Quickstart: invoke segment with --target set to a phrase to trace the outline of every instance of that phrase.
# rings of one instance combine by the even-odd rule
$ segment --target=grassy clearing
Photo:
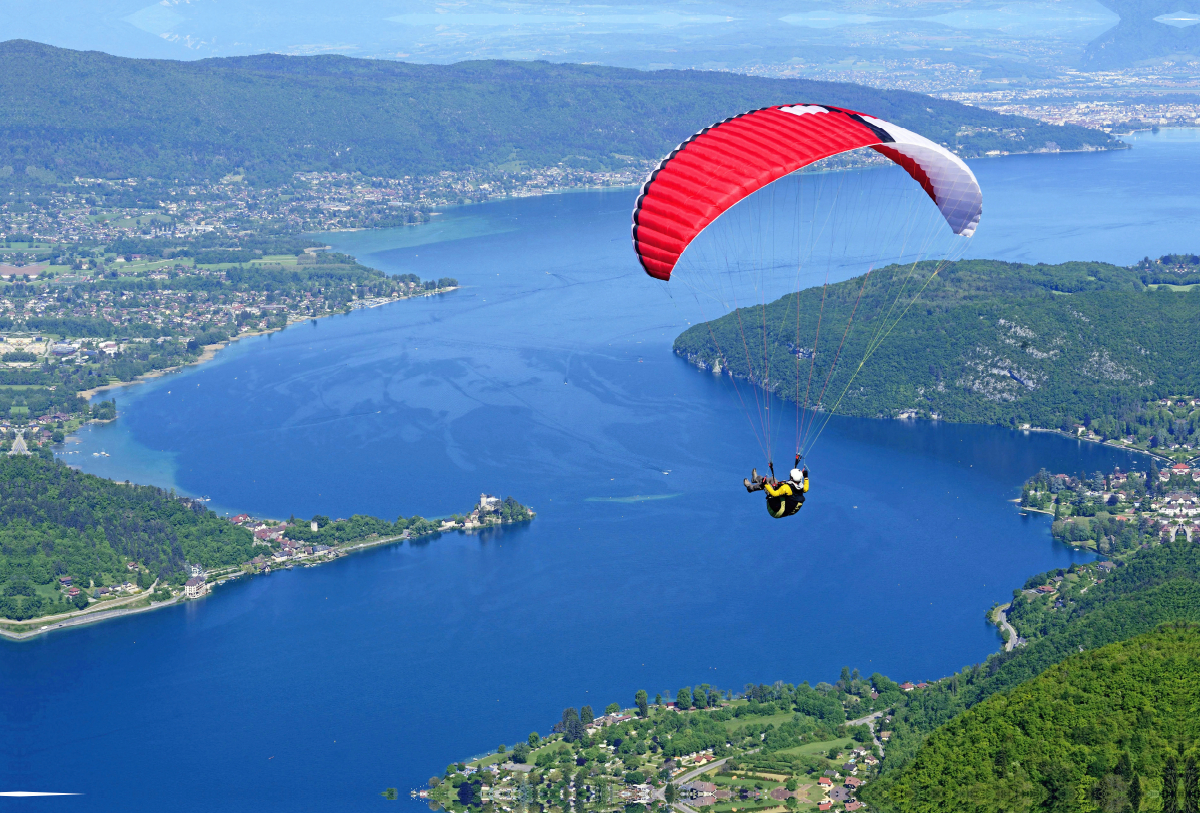
[[[757,725],[773,724],[777,727],[784,723],[791,721],[796,714],[790,711],[763,717],[734,718],[723,723],[727,732],[732,732],[738,728],[752,722]]]
[[[1173,291],[1182,292],[1189,291],[1197,287],[1200,283],[1196,283],[1184,285],[1179,285],[1167,283],[1161,283],[1157,284],[1148,284],[1146,287],[1150,289],[1156,289],[1162,287],[1168,288]]]
[[[854,747],[857,742],[851,738],[842,738],[840,739],[823,742],[808,743],[803,745],[779,751],[780,754],[812,756],[819,753],[823,754],[835,746],[844,751]]]
[[[757,783],[763,785],[763,790],[767,792],[783,784],[783,781],[778,781],[767,779],[763,775],[739,771],[731,776],[720,776],[706,777],[707,781],[722,785],[743,787],[752,786]]]

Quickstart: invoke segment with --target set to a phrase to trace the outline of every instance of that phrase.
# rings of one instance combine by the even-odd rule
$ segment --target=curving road
[[[884,746],[881,740],[877,736],[875,728],[875,721],[884,715],[885,711],[878,711],[868,715],[854,720],[848,721],[847,725],[859,725],[866,724],[871,732],[874,743],[878,749],[881,759],[884,754]]]
[[[996,621],[999,627],[1009,633],[1004,645],[1004,651],[1012,651],[1016,646],[1018,639],[1018,635],[1016,629],[1007,621],[1007,610],[1011,605],[1007,604],[997,608],[995,615]]]

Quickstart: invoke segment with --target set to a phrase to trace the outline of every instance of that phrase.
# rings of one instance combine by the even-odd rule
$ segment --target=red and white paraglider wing
[[[982,193],[975,176],[961,159],[943,147],[915,133],[890,123],[864,115],[862,120],[888,133],[893,139],[891,143],[872,145],[874,149],[904,168],[913,178],[919,182],[936,204],[954,233],[967,237],[972,236],[980,220],[982,209]]]
[[[983,198],[973,173],[956,155],[920,135],[881,120],[839,108],[802,104],[764,108],[725,120],[694,135],[662,161],[643,186],[633,216],[633,244],[647,274],[667,281],[685,248],[701,231],[737,202],[779,178],[824,158],[864,147],[872,147],[904,168],[930,195],[955,233],[970,237],[979,221]]]

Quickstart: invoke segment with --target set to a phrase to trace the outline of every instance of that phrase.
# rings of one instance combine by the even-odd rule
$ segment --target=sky
[[[272,52],[302,55],[328,53],[423,62],[449,62],[475,58],[551,59],[555,61],[596,62],[642,68],[668,67],[743,68],[748,65],[836,60],[840,49],[883,48],[898,52],[998,51],[1021,55],[1076,51],[1116,23],[1119,17],[1093,0],[826,0],[791,2],[776,0],[665,0],[661,2],[509,2],[505,0],[149,0],[5,0],[0,9],[0,39],[24,38],[75,49],[100,50],[121,56],[184,59]]]

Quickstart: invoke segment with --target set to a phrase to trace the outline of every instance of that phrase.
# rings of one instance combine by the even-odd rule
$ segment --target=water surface
[[[0,647],[0,783],[7,789],[82,791],[88,796],[52,803],[90,809],[358,810],[378,807],[382,787],[414,787],[453,759],[548,728],[564,706],[629,701],[637,689],[665,693],[702,681],[737,690],[747,681],[832,679],[843,664],[904,679],[934,678],[986,657],[1000,642],[983,614],[1035,572],[1085,558],[1051,542],[1045,518],[1021,516],[1009,501],[1038,467],[1081,472],[1138,462],[1124,453],[1085,443],[992,427],[834,419],[812,461],[814,484],[808,505],[794,521],[776,522],[738,484],[761,459],[730,383],[693,369],[669,353],[672,339],[696,315],[688,301],[650,283],[635,269],[628,245],[628,190],[528,199],[450,210],[437,230],[408,229],[335,235],[333,245],[383,269],[460,278],[463,290],[318,321],[233,345],[210,364],[117,393],[120,421],[83,431],[70,460],[98,473],[209,496],[216,508],[271,516],[445,514],[468,508],[482,491],[515,496],[540,512],[530,526],[374,550],[330,565],[246,580],[186,606]],[[973,254],[1023,260],[1106,259],[1124,261],[1186,249],[1199,204],[1189,193],[1197,168],[1195,137],[1165,134],[1120,154],[1026,157],[975,163],[989,198]]]

